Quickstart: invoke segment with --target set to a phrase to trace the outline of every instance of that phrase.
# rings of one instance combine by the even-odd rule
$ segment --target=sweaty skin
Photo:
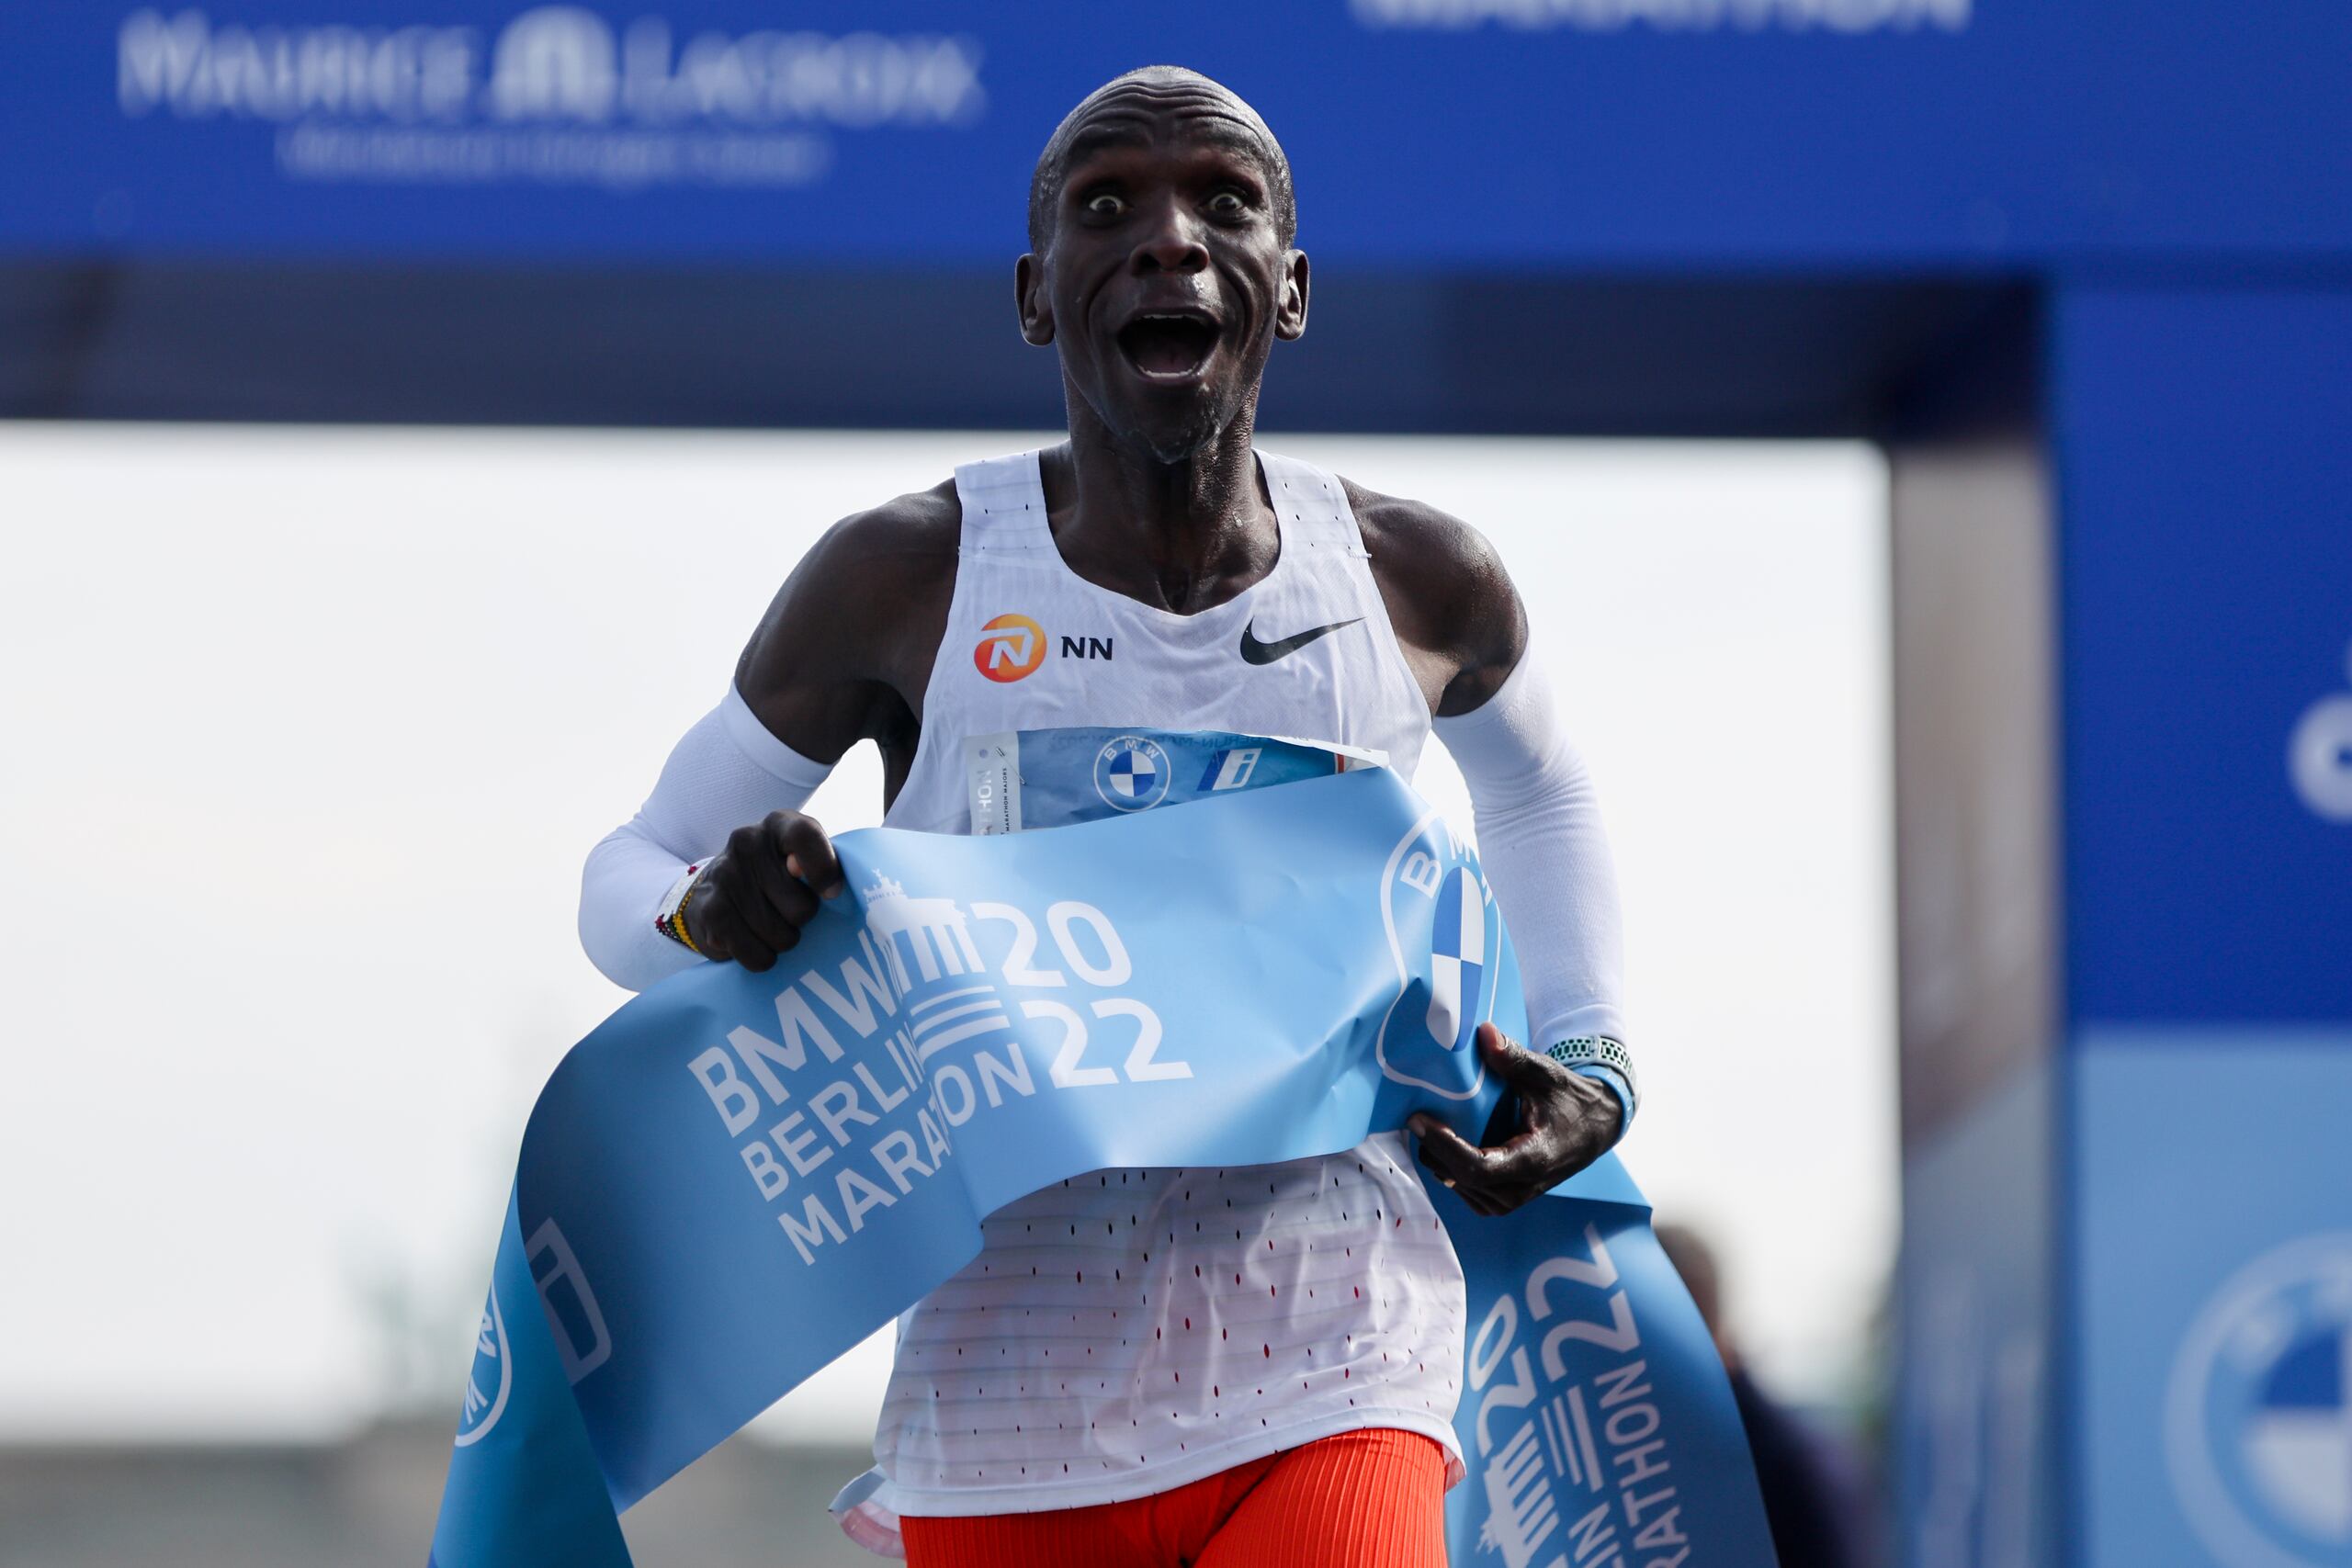
[[[1097,585],[1173,613],[1193,614],[1229,600],[1272,570],[1280,534],[1251,450],[1261,378],[1274,342],[1302,336],[1307,318],[1309,263],[1293,244],[1287,164],[1257,112],[1223,87],[1193,73],[1159,66],[1115,79],[1083,100],[1057,130],[1039,166],[1032,249],[1015,265],[1016,312],[1025,340],[1058,350],[1070,438],[1041,457],[1050,529],[1069,568]],[[839,522],[793,570],[750,640],[735,672],[742,698],[773,733],[803,755],[831,763],[860,740],[875,740],[884,760],[886,801],[905,784],[920,739],[925,691],[950,611],[962,517],[952,479]],[[1501,686],[1526,648],[1526,615],[1515,588],[1485,538],[1442,511],[1343,481],[1405,659],[1434,715],[1474,711]],[[1482,1025],[1478,1039],[1487,1065],[1510,1089],[1478,1146],[1419,1116],[1421,1158],[1481,1213],[1507,1213],[1589,1163],[1614,1142],[1622,1111],[1611,1091]],[[683,914],[703,952],[765,971],[842,878],[822,828],[803,813],[779,812],[738,829],[697,885]]]

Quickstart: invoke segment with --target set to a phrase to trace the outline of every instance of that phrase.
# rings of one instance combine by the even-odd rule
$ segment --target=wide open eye
[[[1104,219],[1114,219],[1126,212],[1127,205],[1124,198],[1113,192],[1099,191],[1086,197],[1083,204],[1084,209],[1090,216]]]
[[[1207,209],[1212,215],[1221,219],[1239,218],[1248,211],[1248,203],[1238,191],[1227,188],[1216,192],[1209,199],[1206,205]]]

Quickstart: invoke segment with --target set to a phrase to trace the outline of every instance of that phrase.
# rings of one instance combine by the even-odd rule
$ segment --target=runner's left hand
[[[1475,1043],[1488,1069],[1507,1087],[1476,1147],[1428,1113],[1416,1113],[1407,1124],[1418,1135],[1419,1158],[1477,1213],[1492,1216],[1513,1211],[1592,1163],[1613,1145],[1620,1133],[1623,1109],[1607,1084],[1576,1072],[1544,1055],[1525,1050],[1489,1022],[1478,1028]]]

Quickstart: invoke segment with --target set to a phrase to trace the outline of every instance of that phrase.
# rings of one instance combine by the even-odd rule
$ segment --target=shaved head
[[[1028,239],[1031,251],[1042,254],[1051,241],[1057,209],[1072,156],[1097,140],[1118,141],[1121,133],[1107,122],[1116,117],[1105,113],[1128,97],[1179,103],[1204,112],[1215,121],[1228,122],[1235,140],[1247,142],[1263,168],[1281,241],[1286,247],[1295,239],[1296,213],[1291,170],[1282,147],[1255,108],[1220,84],[1194,71],[1172,65],[1150,65],[1123,73],[1091,92],[1064,118],[1049,139],[1035,167],[1028,207]]]

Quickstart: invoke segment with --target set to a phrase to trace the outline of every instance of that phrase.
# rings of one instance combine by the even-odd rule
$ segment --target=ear
[[[1303,335],[1306,325],[1309,288],[1309,262],[1305,253],[1294,249],[1288,254],[1285,276],[1279,293],[1274,326],[1277,338],[1295,341]]]
[[[1033,254],[1023,254],[1016,264],[1016,309],[1023,336],[1027,343],[1035,346],[1049,346],[1055,340],[1055,324],[1046,288],[1046,270],[1042,258]]]

